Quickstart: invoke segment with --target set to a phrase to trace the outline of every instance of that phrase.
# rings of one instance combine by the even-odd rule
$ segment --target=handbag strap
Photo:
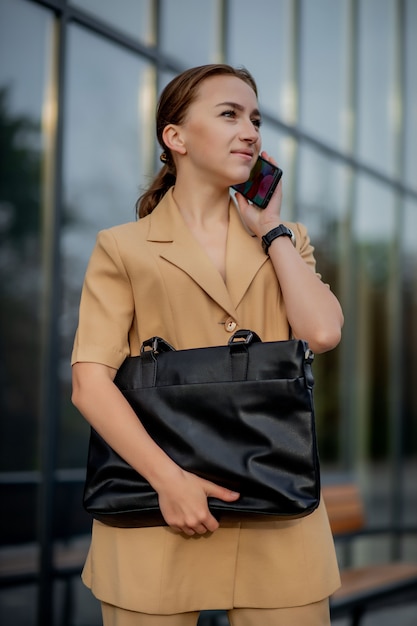
[[[312,391],[314,384],[314,378],[311,366],[315,356],[312,350],[308,347],[306,347],[304,358],[304,374],[307,387]]]
[[[231,365],[232,380],[237,381],[246,380],[247,377],[249,357],[247,347],[253,343],[261,342],[260,337],[253,331],[241,329],[234,333],[232,337],[228,340],[228,345],[230,349]]]
[[[155,336],[144,341],[141,347],[140,355],[142,379],[142,385],[145,387],[152,387],[156,385],[157,365],[157,355],[164,352],[175,352],[175,348],[161,337]]]

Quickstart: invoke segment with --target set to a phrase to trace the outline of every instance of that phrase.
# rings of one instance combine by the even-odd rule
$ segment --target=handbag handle
[[[140,350],[141,354],[149,351],[149,347],[151,352],[156,354],[164,352],[175,351],[175,348],[165,340],[157,335],[148,339],[143,342]],[[228,346],[241,345],[248,345],[255,342],[261,342],[260,337],[253,331],[244,329],[240,329],[234,333],[228,342]]]
[[[140,351],[142,356],[145,352],[149,352],[148,347],[152,353],[157,354],[163,352],[175,351],[175,348],[165,340],[158,336],[154,336],[143,342]]]
[[[233,334],[227,343],[230,349],[232,380],[245,380],[247,376],[248,360],[248,346],[253,343],[261,342],[260,337],[253,331],[244,329],[240,329]],[[143,342],[140,351],[142,380],[145,387],[156,385],[157,367],[157,358],[158,354],[170,352],[176,352],[175,348],[162,338],[157,335],[148,339]]]
[[[247,345],[257,342],[261,342],[260,337],[253,331],[245,329],[241,329],[236,331],[228,341],[228,345],[231,346],[238,344],[242,344]]]

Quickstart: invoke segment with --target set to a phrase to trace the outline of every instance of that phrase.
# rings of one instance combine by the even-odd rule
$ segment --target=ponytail
[[[172,168],[168,165],[164,165],[158,173],[149,187],[144,194],[141,195],[137,201],[136,206],[136,210],[137,218],[140,218],[150,214],[170,188],[175,184],[176,179],[176,175],[172,172]]]

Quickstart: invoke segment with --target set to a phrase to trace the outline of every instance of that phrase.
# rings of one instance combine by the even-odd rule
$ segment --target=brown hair
[[[140,196],[136,204],[137,217],[143,217],[150,214],[166,193],[175,183],[176,177],[176,168],[170,151],[164,144],[162,137],[164,128],[170,123],[180,125],[184,120],[189,107],[196,99],[200,84],[205,80],[211,77],[221,75],[228,75],[236,77],[247,83],[257,95],[257,86],[251,74],[244,68],[236,68],[223,64],[209,64],[188,69],[177,76],[167,85],[160,96],[156,112],[156,131],[158,141],[164,153],[164,164],[145,193]]]

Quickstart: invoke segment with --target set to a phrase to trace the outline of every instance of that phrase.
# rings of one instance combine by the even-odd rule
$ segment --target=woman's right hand
[[[207,532],[214,532],[219,526],[218,521],[214,518],[209,509],[207,498],[211,496],[227,502],[235,501],[240,497],[239,493],[234,492],[179,468],[179,474],[172,483],[159,490],[159,505],[163,516],[166,522],[170,527],[178,532],[182,532],[190,536],[197,534],[201,535]]]
[[[151,438],[122,394],[113,382],[116,370],[100,364],[85,362],[73,364],[73,403],[105,441],[140,474],[145,477],[159,495],[160,508],[166,523],[174,529],[187,535],[200,534],[216,530],[219,524],[209,511],[207,499],[210,496],[229,502],[238,499],[240,494],[231,491],[186,471],[179,467]]]

